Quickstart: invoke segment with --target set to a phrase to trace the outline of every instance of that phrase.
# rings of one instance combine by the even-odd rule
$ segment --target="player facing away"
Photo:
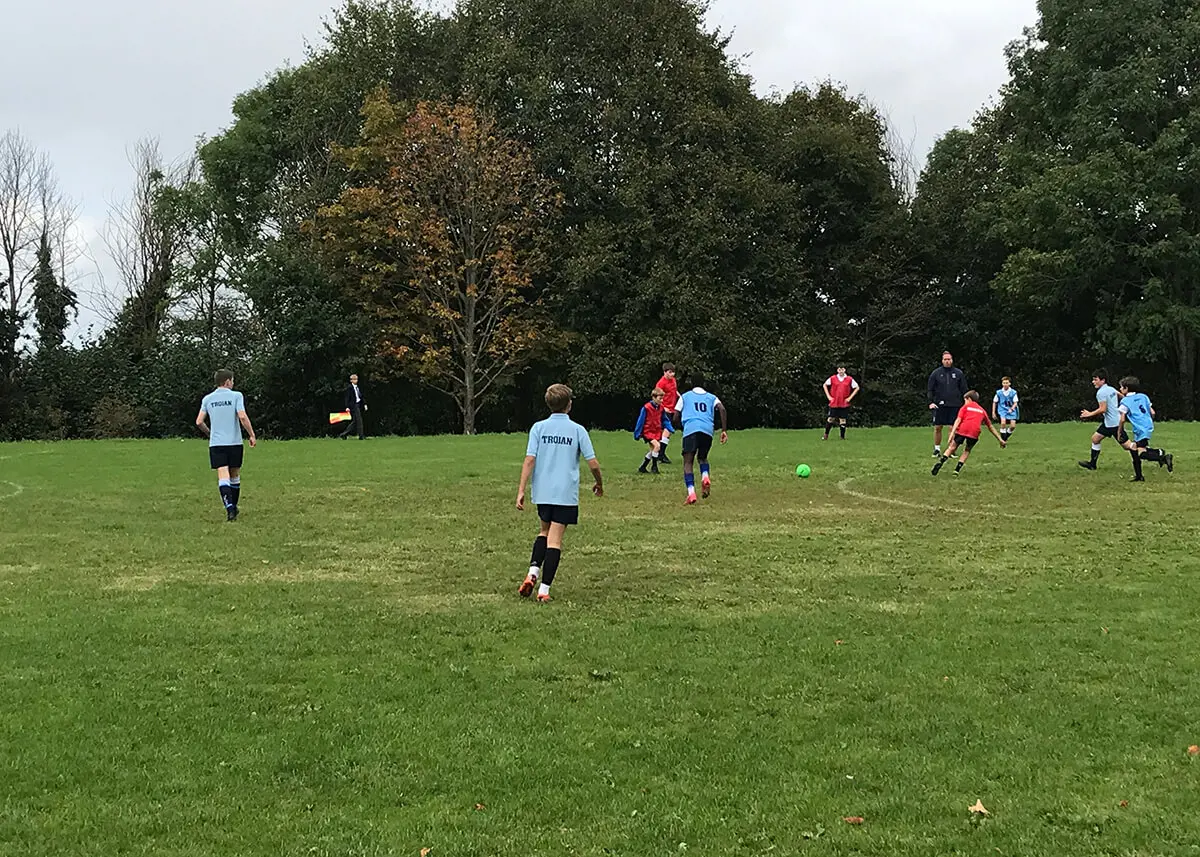
[[[971,389],[964,395],[964,402],[951,429],[951,439],[944,454],[932,468],[931,475],[937,476],[944,463],[952,457],[959,446],[963,446],[963,451],[955,468],[955,475],[960,474],[980,436],[982,427],[985,423],[989,431],[999,442],[1002,448],[1006,447],[1007,442],[996,429],[988,417],[987,411],[979,403],[979,394]]]
[[[1006,441],[1010,440],[1019,417],[1019,396],[1017,392],[1011,385],[1011,378],[1006,376],[1002,378],[1002,387],[995,392],[992,405],[992,421],[999,421],[1001,426],[1000,431],[1001,437]]]
[[[674,363],[666,362],[662,366],[663,374],[655,387],[664,390],[664,396],[662,404],[666,414],[672,414],[679,399],[676,375]],[[670,464],[671,460],[667,456],[667,447],[670,438],[669,434],[662,439],[659,459],[661,464]]]
[[[1112,438],[1119,443],[1118,434],[1120,420],[1118,391],[1107,383],[1107,370],[1098,368],[1093,374],[1092,383],[1096,390],[1097,409],[1091,410],[1083,409],[1080,413],[1081,419],[1091,419],[1099,416],[1103,418],[1091,437],[1091,453],[1089,461],[1078,461],[1079,466],[1089,470],[1096,470],[1101,448],[1101,443],[1104,438]]]
[[[721,429],[720,441],[723,445],[728,439],[726,410],[718,397],[703,388],[704,380],[700,374],[693,374],[690,379],[692,389],[682,394],[675,407],[676,424],[682,426],[683,439],[682,443],[684,478],[687,494],[684,504],[693,506],[697,501],[694,473],[694,462],[699,459],[701,474],[701,496],[707,498],[711,491],[711,478],[708,456],[712,446],[716,414],[720,415]]]
[[[529,597],[538,586],[537,602],[550,602],[550,589],[560,563],[565,527],[578,523],[580,460],[585,460],[594,478],[593,493],[597,498],[603,495],[602,475],[588,432],[569,417],[573,393],[565,384],[553,384],[546,390],[545,401],[551,412],[548,418],[535,424],[530,432],[516,500],[516,509],[521,512],[525,509],[526,489],[532,475],[532,499],[537,508],[541,529],[534,542],[528,573],[518,590],[520,596]]]
[[[238,505],[240,498],[240,472],[243,462],[242,428],[246,430],[251,448],[256,446],[256,435],[245,409],[243,393],[233,390],[234,376],[230,370],[217,370],[214,377],[215,389],[202,399],[196,423],[201,432],[209,437],[210,467],[218,473],[219,491],[229,522],[235,521],[239,515]]]
[[[647,474],[647,466],[655,474],[659,473],[658,466],[662,449],[674,428],[663,405],[665,391],[656,387],[652,392],[650,401],[645,404],[639,413],[638,419],[634,429],[634,440],[645,440],[650,448],[638,470],[639,473]]]
[[[1118,409],[1120,420],[1118,431],[1119,439],[1125,435],[1124,426],[1127,422],[1132,427],[1132,439],[1127,438],[1121,443],[1131,454],[1134,472],[1133,481],[1144,481],[1142,470],[1142,460],[1157,462],[1160,468],[1166,466],[1168,473],[1173,473],[1174,456],[1162,449],[1149,447],[1150,439],[1154,429],[1154,409],[1148,396],[1141,391],[1140,381],[1134,376],[1127,376],[1119,381],[1120,403]]]
[[[822,387],[828,401],[827,423],[824,432],[823,440],[827,440],[835,421],[839,423],[840,439],[845,440],[848,416],[852,402],[860,390],[858,383],[846,373],[845,365],[838,365],[836,374],[830,377]]]

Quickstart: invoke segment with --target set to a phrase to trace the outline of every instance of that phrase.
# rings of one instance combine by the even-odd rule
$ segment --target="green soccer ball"
[[[807,478],[811,473],[811,469],[809,465],[805,464],[799,464],[796,469],[796,473],[800,478]]]

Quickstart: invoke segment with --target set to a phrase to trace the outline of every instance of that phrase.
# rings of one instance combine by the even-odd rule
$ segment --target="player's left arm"
[[[211,437],[211,432],[210,428],[207,422],[207,412],[202,408],[199,412],[195,422],[196,426],[205,437]]]
[[[724,444],[728,441],[727,424],[727,413],[723,403],[717,400],[715,406],[720,417],[721,429],[720,442]]]
[[[593,494],[598,498],[603,496],[603,480],[600,467],[597,458],[593,457],[587,460],[588,467],[592,474],[594,479],[594,484],[592,488]]]
[[[853,402],[854,399],[858,394],[860,387],[857,382],[851,379],[851,393],[847,399],[847,405]]]

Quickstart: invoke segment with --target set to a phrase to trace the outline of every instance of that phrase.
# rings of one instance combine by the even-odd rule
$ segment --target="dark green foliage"
[[[37,334],[37,346],[39,350],[54,350],[62,346],[71,316],[77,305],[76,295],[67,285],[59,282],[53,267],[49,235],[42,233],[37,253],[37,264],[33,277],[33,296],[35,329]]]
[[[563,195],[550,265],[534,284],[553,328],[529,368],[497,389],[479,418],[479,431],[521,430],[541,415],[544,386],[564,380],[578,391],[574,414],[592,426],[627,428],[666,360],[704,373],[729,405],[733,425],[802,426],[823,422],[822,380],[842,361],[863,385],[855,420],[874,423],[926,423],[924,379],[947,347],[985,398],[1007,373],[1021,392],[1025,419],[1068,419],[1091,397],[1087,379],[1096,364],[1141,375],[1164,417],[1193,415],[1200,315],[1200,116],[1194,104],[1200,73],[1200,11],[1182,0],[1041,0],[1039,23],[1008,50],[1012,80],[966,130],[952,130],[934,146],[912,195],[886,123],[866,99],[827,82],[766,98],[756,96],[721,35],[705,30],[703,4],[689,0],[466,0],[442,16],[400,0],[348,0],[303,65],[281,71],[235,99],[233,125],[198,148],[199,175],[181,187],[162,186],[158,201],[181,242],[97,344],[23,351],[20,320],[0,315],[0,433],[9,437],[190,433],[195,407],[217,365],[232,366],[263,433],[285,437],[324,433],[352,369],[370,385],[372,432],[453,432],[455,415],[436,391],[384,375],[375,325],[321,260],[306,223],[345,189],[347,176],[332,147],[358,144],[365,95],[382,84],[403,108],[421,99],[471,102],[495,115],[504,132],[529,146],[541,174]],[[51,345],[74,298],[47,278],[33,315]]]

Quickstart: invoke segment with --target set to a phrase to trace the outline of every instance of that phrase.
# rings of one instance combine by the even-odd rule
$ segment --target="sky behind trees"
[[[140,138],[157,137],[167,158],[186,157],[198,136],[213,136],[230,123],[232,98],[263,80],[275,68],[303,63],[306,43],[319,40],[333,0],[208,0],[204,3],[162,3],[157,0],[115,0],[102,4],[72,0],[53,0],[40,4],[19,4],[5,12],[6,50],[0,57],[3,79],[23,83],[0,89],[0,127],[18,129],[53,160],[62,189],[78,203],[79,232],[89,251],[79,264],[81,303],[79,330],[96,320],[88,295],[98,287],[96,269],[109,281],[113,276],[100,235],[111,203],[127,197],[133,178],[127,152]],[[854,0],[833,4],[811,0],[784,5],[771,0],[712,0],[708,24],[732,35],[730,54],[741,58],[760,95],[828,78],[844,83],[852,93],[863,93],[889,117],[898,136],[922,158],[939,135],[956,126],[965,126],[1007,79],[1002,48],[1036,20],[1035,0],[909,0]]]

